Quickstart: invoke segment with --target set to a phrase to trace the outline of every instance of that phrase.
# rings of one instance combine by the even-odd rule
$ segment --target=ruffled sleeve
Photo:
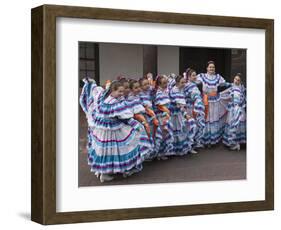
[[[88,86],[86,85],[88,84],[84,84],[84,85],[81,92],[79,100],[80,104],[81,107],[84,112],[86,113],[88,112],[87,101],[87,90],[86,90]]]
[[[181,104],[184,105],[186,104],[185,97],[184,93],[180,91],[177,87],[173,87],[170,92],[170,95],[171,101],[177,104]]]
[[[183,93],[185,97],[186,100],[191,100],[192,95],[191,95],[193,91],[194,88],[197,88],[198,89],[196,84],[194,83],[190,83],[190,82],[186,84],[184,88]],[[199,92],[200,94],[200,91]]]
[[[111,96],[107,96],[109,97],[107,98],[98,105],[98,109],[99,115],[111,118],[116,117],[120,119],[127,119],[132,118],[134,114],[133,113],[128,105],[125,101],[119,101],[116,99],[111,97]]]
[[[197,88],[199,87],[193,87],[190,93],[191,99],[194,100],[198,99],[202,99],[201,93],[199,89]]]
[[[219,77],[219,84],[224,83],[226,82],[224,78],[219,74],[217,74]]]
[[[232,88],[230,88],[232,87],[228,88],[225,90],[221,92],[220,93],[220,99],[224,100],[228,100],[231,99],[231,92]]]
[[[170,90],[174,87],[176,83],[175,79],[171,79],[168,83],[168,89]]]
[[[127,103],[132,111],[133,111],[134,114],[143,113],[145,113],[145,108],[144,108],[140,99],[140,97],[134,96],[129,96],[127,102]]]
[[[157,90],[155,98],[155,105],[165,105],[170,103],[170,101],[168,93],[164,92],[161,90]]]
[[[88,113],[94,113],[98,105],[99,99],[103,93],[104,91],[104,89],[102,87],[98,86],[94,88],[92,92],[92,101],[88,108]]]
[[[143,106],[148,106],[150,109],[152,106],[152,102],[151,91],[149,90],[146,92],[141,92],[139,96],[140,96],[140,100]]]
[[[81,94],[79,99],[80,105],[83,111],[87,114],[88,112],[89,107],[93,101],[93,96],[92,92],[97,86],[94,80],[85,78],[84,80],[83,78],[84,85],[82,89]]]
[[[201,82],[202,84],[203,82],[203,78],[204,74],[202,73],[201,73],[197,75],[197,81]]]
[[[244,85],[242,85],[241,88],[242,94],[241,92],[242,96],[242,107],[245,108],[246,108],[246,89]]]
[[[134,130],[139,130],[141,127],[140,122],[139,122],[132,118],[131,118],[127,120],[127,124],[131,126]]]
[[[233,104],[236,105],[240,105],[242,104],[242,100],[240,99],[242,99],[241,90],[239,87],[233,87],[232,92]]]

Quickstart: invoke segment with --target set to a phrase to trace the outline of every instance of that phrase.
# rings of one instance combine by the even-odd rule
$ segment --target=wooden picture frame
[[[165,217],[206,214],[269,210],[274,210],[274,72],[274,20],[266,19],[231,17],[187,14],[154,12],[108,9],[83,7],[48,5],[44,5],[32,9],[32,111],[32,179],[31,193],[32,191],[31,220],[43,224],[57,224],[83,222]],[[249,28],[265,30],[265,40],[266,92],[265,107],[266,111],[265,158],[265,201],[237,202],[172,206],[107,210],[70,212],[56,212],[56,21],[56,17],[64,17],[139,22],[180,24],[225,27]]]

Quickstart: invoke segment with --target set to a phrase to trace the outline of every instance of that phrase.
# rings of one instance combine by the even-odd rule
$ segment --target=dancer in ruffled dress
[[[170,98],[171,102],[170,107],[172,125],[173,129],[174,141],[174,151],[176,155],[183,155],[189,152],[194,154],[198,153],[193,149],[195,131],[196,125],[194,119],[188,114],[184,92],[184,87],[186,82],[183,76],[177,76],[175,79],[175,85],[170,91]]]
[[[141,147],[140,143],[141,129],[140,125],[137,121],[133,119],[133,114],[124,101],[119,100],[123,96],[124,88],[120,82],[114,81],[110,85],[108,89],[104,91],[100,97],[97,105],[93,122],[94,125],[90,128],[90,133],[92,140],[91,145],[88,150],[88,162],[91,166],[91,171],[95,172],[99,177],[101,182],[108,181],[113,179],[114,174],[119,173],[126,175],[131,175],[132,173],[139,172],[142,168]]]
[[[240,144],[246,143],[246,110],[245,112],[246,106],[246,90],[241,82],[241,75],[239,72],[234,78],[233,82],[230,87],[227,91],[229,100],[227,107],[228,113],[224,132],[223,139],[223,143],[227,146],[232,150],[240,150]]]
[[[156,139],[155,143],[156,147],[159,151],[157,154],[157,158],[163,160],[169,159],[167,157],[167,156],[174,155],[173,146],[174,139],[173,136],[173,129],[171,121],[171,115],[170,111],[168,107],[170,103],[169,93],[167,88],[167,84],[168,82],[166,77],[161,75],[156,77],[155,86],[155,97],[154,99],[155,113],[159,122],[160,129],[161,133],[159,133],[159,138],[161,135],[162,139]]]
[[[188,114],[194,118],[195,120],[196,125],[196,129],[194,139],[195,144],[194,147],[197,148],[202,148],[204,147],[203,142],[204,131],[205,125],[205,108],[202,97],[202,94],[199,89],[200,86],[198,85],[196,71],[192,69],[187,69],[186,74],[188,81],[185,86],[184,91],[187,105],[188,109]]]
[[[220,84],[225,82],[224,78],[219,74],[215,73],[215,64],[212,60],[207,63],[207,73],[202,73],[197,76],[197,80],[201,82],[203,86],[203,98],[205,109],[205,114],[206,124],[204,130],[204,135],[202,139],[203,144],[207,145],[209,147],[220,142],[223,134],[225,120],[226,114],[226,110],[220,102],[220,94],[218,91],[218,87]]]
[[[130,92],[127,99],[127,103],[134,115],[133,118],[139,122],[142,126],[143,130],[142,134],[140,138],[141,143],[142,147],[141,150],[141,154],[143,159],[146,160],[151,158],[151,154],[154,150],[153,149],[154,145],[153,140],[151,134],[150,126],[145,116],[145,109],[141,102],[140,95],[141,89],[140,84],[137,80],[131,79],[129,82],[129,86]]]

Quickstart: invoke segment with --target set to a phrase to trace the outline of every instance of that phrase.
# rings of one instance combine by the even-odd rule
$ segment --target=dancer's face
[[[234,79],[233,83],[236,85],[240,85],[241,84],[241,80],[239,76],[235,76]]]
[[[197,80],[197,76],[196,72],[192,72],[190,76],[189,75],[189,80],[193,82],[195,82]]]
[[[149,81],[145,79],[145,81],[144,79],[141,83],[141,87],[143,91],[144,91],[148,90],[150,85],[149,86]]]
[[[179,82],[178,81],[177,86],[179,89],[183,89],[185,85],[186,82],[184,78],[181,78]]]
[[[124,90],[124,96],[128,96],[129,92],[130,94],[130,90],[129,83],[128,82],[124,82],[123,84]]]
[[[147,75],[146,75],[149,80],[153,80],[153,74],[151,73],[147,73]]]
[[[166,89],[167,87],[168,82],[166,78],[162,78],[161,81],[160,86],[162,89]]]
[[[134,95],[136,95],[140,93],[141,91],[140,84],[137,82],[133,84],[132,91]]]
[[[124,94],[124,87],[123,86],[119,86],[115,91],[112,91],[111,96],[115,98],[119,98],[123,96]]]
[[[215,65],[211,63],[211,64],[208,65],[207,69],[207,73],[213,75],[211,74],[215,74]]]

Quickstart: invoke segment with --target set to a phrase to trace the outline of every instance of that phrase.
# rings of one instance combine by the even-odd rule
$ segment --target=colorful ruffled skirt
[[[202,144],[209,145],[213,145],[218,143],[221,141],[224,130],[225,123],[226,117],[227,112],[224,106],[218,101],[214,102],[209,102],[209,106],[207,119],[205,121],[205,125],[203,133],[202,142]]]
[[[141,142],[142,131],[120,120],[116,119],[95,119],[95,126],[89,128],[88,131],[88,163],[91,167],[91,171],[106,174],[125,173],[133,169],[142,170],[142,160],[141,153],[143,146],[140,144]]]
[[[192,148],[192,145],[194,141],[193,139],[194,137],[194,131],[195,126],[194,119],[191,119],[187,121],[184,117],[181,112],[175,112],[171,114],[171,119],[173,130],[174,139],[173,146],[173,150],[175,155],[184,155],[188,153]]]
[[[237,144],[241,144],[246,143],[246,114],[244,108],[242,108],[238,106],[234,107],[231,107],[228,113],[225,126],[223,137],[223,143],[228,146],[233,146]]]

